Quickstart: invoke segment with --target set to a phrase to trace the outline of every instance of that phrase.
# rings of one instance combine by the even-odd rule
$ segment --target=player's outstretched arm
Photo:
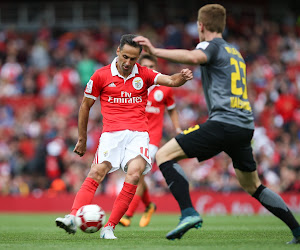
[[[143,48],[146,52],[154,55],[154,56],[162,58],[171,61],[179,63],[195,65],[203,64],[207,61],[207,57],[205,53],[200,50],[196,50],[174,49],[167,49],[155,48],[152,44],[148,38],[142,36],[138,36],[133,40],[143,46]]]
[[[73,151],[81,157],[85,154],[86,150],[87,134],[87,126],[89,117],[89,113],[90,109],[93,105],[95,102],[95,100],[90,98],[84,97],[81,104],[79,112],[78,123],[78,140],[76,145]]]
[[[176,73],[176,74],[170,76],[168,75],[164,75],[162,74],[157,77],[157,84],[160,85],[171,87],[177,87],[181,86],[187,82],[189,80],[193,79],[193,74],[191,70],[189,69],[182,69],[180,73]]]

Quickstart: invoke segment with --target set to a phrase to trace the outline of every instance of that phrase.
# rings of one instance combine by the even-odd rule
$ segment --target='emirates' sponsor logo
[[[134,97],[132,97],[132,93],[124,91],[121,91],[120,96],[122,97],[115,97],[109,96],[108,98],[108,102],[111,103],[141,103],[142,101],[142,96]]]
[[[108,102],[111,103],[130,103],[128,104],[133,103],[140,103],[142,102],[142,98],[141,96],[128,98],[120,98],[109,96],[108,98]]]

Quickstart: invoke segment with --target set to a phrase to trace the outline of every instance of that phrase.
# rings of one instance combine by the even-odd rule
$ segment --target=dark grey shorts
[[[234,168],[247,172],[252,172],[256,170],[256,164],[253,157],[251,142],[253,136],[254,130],[242,128],[231,124],[208,120],[205,123],[197,125],[186,130],[181,134],[177,135],[175,138],[187,156],[190,158],[196,157],[200,161],[206,160],[218,154],[223,151],[229,155],[232,159]]]

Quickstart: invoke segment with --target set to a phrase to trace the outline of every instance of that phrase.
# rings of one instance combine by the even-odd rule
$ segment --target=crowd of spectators
[[[196,21],[186,23],[180,22],[171,22],[159,27],[144,23],[135,31],[120,29],[110,29],[106,24],[99,24],[99,29],[86,29],[63,31],[43,26],[36,32],[23,32],[12,29],[0,30],[0,195],[55,195],[62,192],[76,193],[85,178],[94,156],[102,128],[101,108],[98,100],[91,110],[88,130],[87,153],[82,158],[72,152],[77,140],[77,117],[85,86],[94,71],[113,60],[121,35],[125,33],[133,33],[145,35],[157,46],[169,48],[179,48],[194,49],[198,41]],[[254,111],[256,128],[253,143],[253,147],[258,171],[264,184],[278,192],[300,191],[300,24],[294,19],[288,19],[278,22],[266,19],[258,23],[254,20],[240,17],[228,16],[228,25],[223,36],[238,48],[244,57],[247,65],[247,79],[248,95]],[[242,190],[236,180],[230,158],[226,154],[222,153],[213,158],[200,163],[194,159],[181,160],[181,164],[190,180],[191,188],[195,190],[211,190],[229,192]],[[184,129],[207,120],[207,111],[204,96],[201,86],[201,76],[199,67],[187,66],[194,71],[194,79],[182,87],[174,89],[176,102],[182,128]],[[151,194],[162,194],[168,191],[159,169],[154,164],[153,171],[146,176]],[[117,172],[107,176],[97,193],[115,194],[119,191],[123,176],[121,172]],[[171,74],[179,71],[184,66],[159,59],[159,68],[162,73]],[[164,126],[164,135],[162,144],[175,135],[170,119],[166,115]]]

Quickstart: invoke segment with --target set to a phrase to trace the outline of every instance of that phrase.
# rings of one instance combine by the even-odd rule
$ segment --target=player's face
[[[117,53],[118,57],[117,66],[118,69],[120,74],[124,76],[128,76],[131,72],[140,55],[140,49],[135,47],[125,44],[122,49],[122,51],[118,46]]]
[[[141,66],[144,66],[151,69],[156,70],[156,63],[150,60],[145,58],[146,59],[143,59],[140,63]]]

